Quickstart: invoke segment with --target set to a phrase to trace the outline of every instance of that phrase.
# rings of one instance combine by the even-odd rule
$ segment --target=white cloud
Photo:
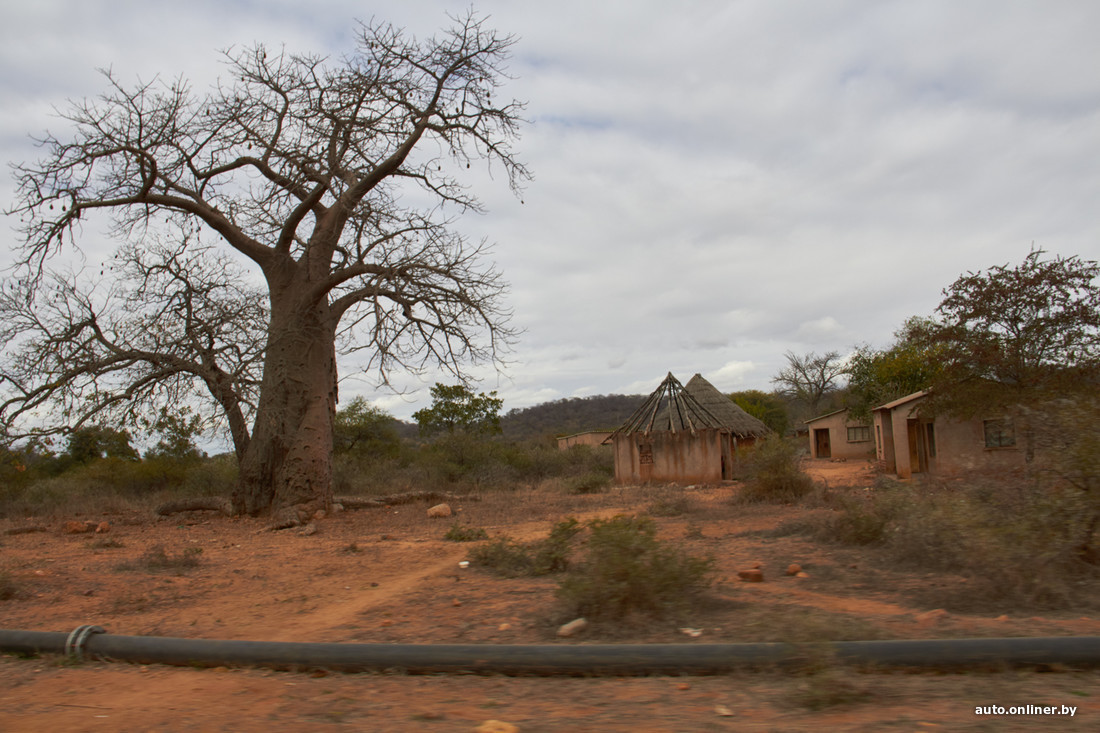
[[[756,372],[756,365],[751,361],[733,361],[725,364],[715,371],[704,374],[705,378],[722,392],[740,391],[746,382],[746,378]]]
[[[801,323],[795,333],[796,339],[811,345],[817,345],[835,343],[843,335],[844,330],[840,323],[832,316],[826,316]]]
[[[1100,44],[1095,43],[1100,5],[1069,0],[1036,3],[838,0],[830,3],[722,2],[591,2],[525,3],[485,0],[477,5],[502,32],[518,34],[506,93],[529,101],[520,154],[536,175],[519,203],[500,180],[473,178],[490,213],[458,222],[469,236],[498,242],[491,255],[510,282],[516,325],[525,329],[505,380],[484,367],[473,371],[485,389],[499,388],[506,409],[575,394],[649,393],[670,369],[684,379],[697,371],[723,382],[720,389],[768,389],[785,351],[845,350],[857,341],[884,345],[906,316],[931,313],[943,289],[961,273],[1021,259],[1034,242],[1052,252],[1100,258],[1095,192],[1100,189],[1100,74]],[[123,79],[184,73],[201,89],[224,73],[214,49],[255,40],[337,56],[350,49],[355,17],[389,19],[424,37],[445,24],[444,10],[463,13],[469,3],[289,2],[98,3],[6,3],[0,10],[0,63],[12,71],[1,78],[0,143],[5,160],[27,160],[37,154],[25,136],[59,124],[47,116],[50,106],[103,91],[94,67],[112,65]],[[429,373],[422,379],[395,374],[410,403],[355,381],[347,384],[405,417],[427,402],[427,384],[447,377]]]

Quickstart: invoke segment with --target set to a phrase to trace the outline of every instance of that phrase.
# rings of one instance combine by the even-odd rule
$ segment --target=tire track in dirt
[[[354,592],[353,597],[343,600],[325,599],[319,608],[305,611],[282,625],[269,638],[274,641],[291,641],[304,639],[320,640],[342,627],[356,626],[370,609],[384,605],[403,595],[416,591],[433,578],[456,568],[458,563],[466,556],[467,548],[460,547],[441,553],[438,547],[424,547],[423,550],[430,550],[435,561],[418,569],[405,570],[391,582],[380,583],[378,587]],[[409,558],[402,558],[409,565],[419,564],[416,560]]]

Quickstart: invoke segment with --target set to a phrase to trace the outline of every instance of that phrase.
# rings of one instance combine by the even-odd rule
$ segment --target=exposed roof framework
[[[658,387],[632,415],[612,435],[623,434],[662,432],[686,432],[694,434],[698,429],[709,428],[729,431],[739,437],[762,436],[770,432],[764,424],[744,411],[697,373],[685,387],[670,372]]]

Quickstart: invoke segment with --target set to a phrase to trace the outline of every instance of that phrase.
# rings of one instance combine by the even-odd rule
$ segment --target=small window
[[[995,448],[1014,447],[1016,443],[1016,435],[1012,418],[1000,418],[996,419],[983,420],[985,448]]]
[[[851,443],[856,442],[866,442],[871,440],[870,426],[858,426],[856,427],[847,427],[847,442]]]

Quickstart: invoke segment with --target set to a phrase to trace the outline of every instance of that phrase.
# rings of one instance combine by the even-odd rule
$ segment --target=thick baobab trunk
[[[333,328],[325,305],[306,310],[282,306],[274,299],[261,393],[252,435],[241,459],[239,483],[232,500],[234,512],[240,514],[284,513],[296,511],[302,520],[317,510],[330,508],[332,501],[332,452],[336,391],[336,371]]]

